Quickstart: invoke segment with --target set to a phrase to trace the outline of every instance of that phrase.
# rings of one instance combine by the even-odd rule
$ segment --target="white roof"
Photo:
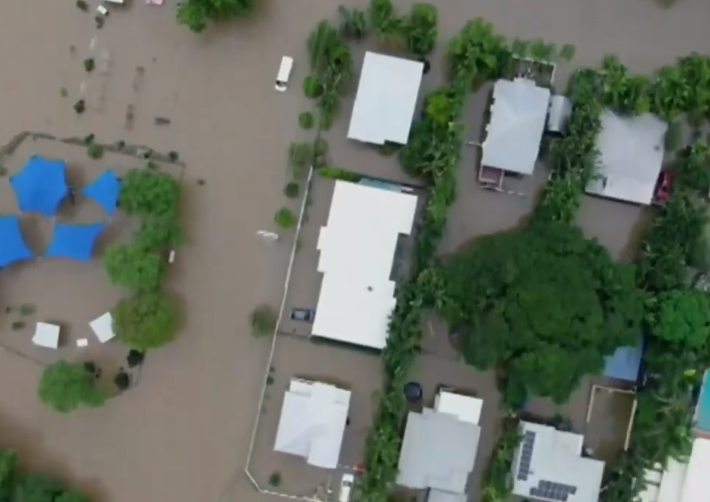
[[[664,153],[664,140],[668,125],[652,114],[646,114],[634,117],[622,117],[609,110],[604,110],[601,117],[601,131],[597,139],[597,148],[600,154],[597,179],[592,180],[587,188],[589,193],[619,200],[642,204],[650,204],[653,199],[655,187],[662,165]]]
[[[486,128],[486,138],[482,145],[482,165],[510,172],[532,175],[539,152],[546,121],[550,98],[550,89],[536,86],[532,80],[520,78],[513,80],[498,80],[494,86],[490,121]]]
[[[441,391],[436,395],[434,407],[435,411],[455,415],[459,420],[478,425],[482,409],[483,403],[481,399],[446,391]]]
[[[604,462],[595,459],[582,457],[583,436],[572,432],[560,431],[550,426],[528,422],[521,422],[522,441],[516,452],[512,468],[514,478],[513,493],[522,497],[545,501],[552,500],[543,493],[549,493],[549,485],[556,485],[555,490],[570,489],[567,493],[569,502],[598,502],[604,468]],[[525,452],[525,443],[529,439],[529,450]],[[527,467],[522,466],[527,455]]]
[[[32,340],[33,344],[47,348],[57,349],[59,345],[60,330],[60,326],[53,324],[41,322],[37,322],[35,332]]]
[[[90,321],[89,326],[94,332],[96,336],[101,343],[105,343],[115,337],[115,334],[113,330],[113,320],[111,312],[107,312],[94,320]]]
[[[693,443],[692,452],[687,467],[683,489],[679,502],[706,502],[710,493],[710,478],[708,475],[708,467],[710,464],[710,440],[702,438],[696,438]]]
[[[317,245],[320,252],[318,271],[324,273],[312,330],[313,335],[341,341],[348,343],[380,349],[385,347],[389,317],[396,303],[394,281],[389,280],[399,234],[411,234],[416,210],[417,196],[385,189],[341,181],[336,181],[327,225],[321,228]]]
[[[337,468],[348,412],[351,392],[334,386],[318,382],[310,382],[293,378],[285,394],[274,447],[275,451],[297,455],[305,458],[309,464],[324,468]]]
[[[415,61],[370,52],[366,52],[363,66],[348,132],[348,138],[375,144],[383,144],[387,141],[403,145],[407,143],[412,122],[423,72],[423,63]]]

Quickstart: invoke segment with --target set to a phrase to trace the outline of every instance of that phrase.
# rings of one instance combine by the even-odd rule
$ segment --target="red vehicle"
[[[669,196],[673,181],[673,174],[668,171],[660,171],[658,179],[656,185],[654,196],[655,202],[658,204],[664,204]]]

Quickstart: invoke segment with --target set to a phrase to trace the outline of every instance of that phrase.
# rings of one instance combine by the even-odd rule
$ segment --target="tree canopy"
[[[19,488],[17,499],[21,502],[54,502],[63,493],[64,489],[62,483],[55,479],[41,473],[30,473],[22,478]]]
[[[437,9],[434,5],[418,3],[413,5],[410,13],[405,23],[405,38],[408,50],[412,53],[421,56],[425,56],[432,52],[436,44],[438,32],[437,31],[438,13]]]
[[[660,293],[654,300],[654,306],[652,320],[653,334],[657,338],[674,345],[695,350],[704,349],[710,340],[710,297],[705,291],[691,290],[673,290]]]
[[[104,404],[107,394],[97,385],[93,374],[87,371],[82,363],[71,363],[61,360],[45,367],[39,382],[38,393],[40,399],[44,404],[61,413],[70,413],[82,405],[92,407],[100,406]]]
[[[162,346],[173,340],[177,333],[177,314],[175,305],[171,297],[159,291],[137,293],[121,300],[116,306],[112,312],[114,323],[114,330],[117,338],[131,348],[142,350],[154,349]]]
[[[133,168],[125,175],[122,181],[119,201],[121,209],[130,215],[151,216],[173,216],[177,214],[180,191],[178,181],[172,176],[166,173],[146,168]]]
[[[154,290],[160,285],[164,271],[164,260],[160,255],[138,244],[116,244],[108,247],[103,260],[104,267],[112,284],[119,286],[141,291]]]
[[[444,292],[439,308],[441,314],[457,332],[465,361],[481,369],[499,367],[506,375],[506,397],[521,405],[527,394],[549,397],[557,403],[564,403],[585,375],[599,373],[603,366],[603,356],[611,354],[619,346],[638,344],[645,297],[635,286],[635,266],[614,263],[606,250],[595,241],[585,239],[578,228],[560,222],[536,222],[521,230],[483,237],[456,255],[440,269]]]
[[[236,17],[242,17],[252,13],[254,6],[254,0],[184,0],[178,2],[177,15],[178,23],[186,26],[192,31],[196,33],[202,32],[207,27],[208,21],[217,22]]]

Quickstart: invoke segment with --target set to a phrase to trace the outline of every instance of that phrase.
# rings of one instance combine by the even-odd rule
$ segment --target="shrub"
[[[314,119],[312,113],[307,112],[300,113],[298,118],[299,124],[302,129],[307,130],[312,129],[314,123]]]
[[[322,167],[317,170],[317,172],[321,177],[330,179],[334,179],[353,182],[358,182],[364,177],[357,173],[352,172],[336,167]]]
[[[278,315],[271,306],[265,304],[257,307],[249,314],[249,324],[252,335],[259,337],[272,335],[276,328]]]
[[[83,60],[83,65],[86,72],[92,72],[95,68],[95,63],[93,58],[87,58]]]
[[[294,199],[298,197],[300,192],[300,188],[298,184],[294,182],[290,182],[285,185],[284,190],[284,195],[289,198]]]
[[[329,147],[327,140],[323,138],[319,137],[314,142],[313,151],[315,156],[322,156],[328,153]]]
[[[76,3],[77,8],[82,11],[85,12],[87,12],[89,10],[89,6],[87,2],[84,0],[77,0]]]
[[[85,101],[83,99],[77,100],[73,106],[74,111],[78,114],[83,114],[85,111]]]
[[[112,284],[119,286],[141,291],[154,290],[160,285],[164,270],[164,262],[160,255],[138,244],[114,244],[107,249],[103,260],[104,268]]]
[[[180,188],[176,179],[168,174],[151,169],[133,168],[123,178],[119,198],[121,208],[129,215],[154,216],[167,216],[177,214],[177,208],[179,201]]]
[[[304,93],[307,97],[312,99],[317,98],[321,96],[323,92],[323,88],[322,84],[318,78],[314,76],[310,75],[305,77],[302,85]]]
[[[138,293],[121,300],[112,311],[114,322],[114,329],[117,339],[131,348],[143,351],[163,346],[173,340],[177,333],[177,313],[176,308],[171,297],[159,291]]]
[[[87,155],[91,158],[97,160],[102,158],[104,153],[104,147],[97,143],[91,142],[87,147]]]
[[[275,487],[276,487],[280,486],[281,482],[281,476],[280,472],[276,471],[270,475],[268,482],[270,486]]]
[[[297,217],[294,212],[290,208],[282,207],[275,213],[274,218],[274,223],[278,226],[283,229],[288,229],[292,228],[296,225],[297,221]]]

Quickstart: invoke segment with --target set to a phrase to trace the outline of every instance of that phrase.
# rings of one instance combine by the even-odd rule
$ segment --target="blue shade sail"
[[[613,355],[605,357],[605,361],[604,376],[621,380],[635,383],[638,379],[643,353],[643,340],[636,346],[631,346],[619,347]]]
[[[33,258],[34,256],[32,252],[25,243],[20,230],[19,219],[17,216],[0,216],[0,268],[22,260]]]
[[[9,180],[21,212],[35,212],[50,217],[55,215],[63,198],[68,194],[69,190],[65,177],[65,171],[66,165],[64,161],[47,159],[33,154],[28,160],[24,167],[17,173],[11,176]]]
[[[113,215],[117,206],[120,192],[121,182],[112,170],[106,170],[95,180],[81,191],[82,195],[93,200],[97,204],[109,215]]]
[[[103,223],[81,224],[73,224],[57,223],[54,227],[53,237],[44,257],[62,257],[82,261],[89,261],[92,257],[92,253],[95,242],[99,234],[107,226]]]

